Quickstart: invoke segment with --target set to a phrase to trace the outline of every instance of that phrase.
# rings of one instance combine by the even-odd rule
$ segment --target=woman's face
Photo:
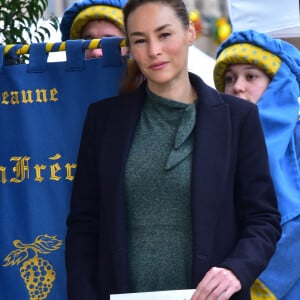
[[[195,38],[195,32],[194,27],[190,24],[188,28],[184,28],[184,26],[171,6],[160,2],[158,3],[147,3],[140,6],[133,11],[129,16],[127,22],[127,33],[129,41],[129,49],[135,61],[148,81],[149,88],[154,85],[158,85],[178,82],[182,76],[186,76],[187,72],[187,64],[188,46],[192,44]]]
[[[236,96],[249,101],[253,103],[257,103],[268,86],[271,79],[267,76],[265,72],[258,68],[250,64],[235,64],[229,66],[226,71],[224,76],[225,88],[225,93]]]
[[[82,31],[82,38],[87,40],[90,39],[100,39],[104,37],[107,37],[124,36],[124,33],[121,31],[122,30],[112,23],[108,21],[102,20],[92,20],[85,25]],[[95,49],[90,49],[86,50],[85,55],[87,59],[93,58],[102,57],[103,53],[101,48],[97,48]]]

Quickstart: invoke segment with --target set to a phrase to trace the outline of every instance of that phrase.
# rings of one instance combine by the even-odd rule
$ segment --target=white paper
[[[195,290],[193,289],[189,289],[187,290],[179,290],[161,291],[151,292],[139,293],[117,294],[110,295],[110,300],[190,300]]]

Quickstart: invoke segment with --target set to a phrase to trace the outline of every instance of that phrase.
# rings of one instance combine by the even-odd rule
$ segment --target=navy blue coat
[[[190,80],[198,95],[196,127],[195,125],[192,177],[193,271],[194,288],[212,266],[224,267],[232,270],[241,281],[242,290],[231,299],[250,300],[249,289],[252,283],[265,268],[274,251],[281,234],[280,217],[269,169],[265,144],[256,106],[250,103],[227,95],[221,94],[209,87],[197,76],[190,74]],[[136,127],[145,99],[145,84],[130,96],[120,96],[98,102],[90,106],[85,123],[78,158],[78,165],[73,188],[66,243],[66,263],[69,300],[109,300],[109,294],[130,292],[128,282],[128,261],[124,180],[126,162]]]

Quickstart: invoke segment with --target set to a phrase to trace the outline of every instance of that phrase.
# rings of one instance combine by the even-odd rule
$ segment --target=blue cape
[[[257,103],[266,141],[270,163],[270,167],[277,195],[279,209],[282,215],[282,224],[300,215],[300,170],[295,143],[295,136],[297,120],[299,112],[299,107],[298,98],[300,95],[300,51],[291,44],[279,39],[275,39],[266,34],[259,33],[252,30],[233,32],[229,38],[221,44],[217,51],[217,56],[227,47],[233,44],[242,43],[249,43],[257,46],[277,55],[281,60],[281,65],[265,92]]]

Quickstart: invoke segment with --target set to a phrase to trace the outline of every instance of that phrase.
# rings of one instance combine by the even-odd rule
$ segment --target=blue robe
[[[260,282],[278,299],[291,300],[300,300],[300,190],[300,133],[299,108],[298,98],[300,94],[300,52],[296,47],[282,40],[272,38],[268,35],[249,30],[248,31],[234,32],[218,49],[217,56],[227,47],[233,44],[246,43],[253,44],[278,56],[281,60],[281,65],[277,72],[257,104],[267,146],[271,172],[277,194],[278,206],[282,216],[281,223],[283,231],[281,239],[277,245],[277,249],[268,266],[259,277]],[[260,296],[256,299],[274,299]]]

